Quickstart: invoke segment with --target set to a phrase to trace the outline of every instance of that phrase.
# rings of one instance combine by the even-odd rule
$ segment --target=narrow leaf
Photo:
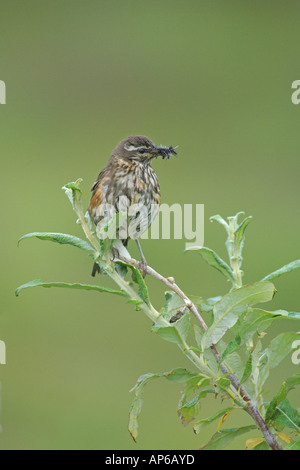
[[[138,285],[138,294],[143,301],[149,306],[150,306],[150,301],[149,296],[148,289],[142,276],[139,270],[137,269],[133,266],[127,263],[119,263],[122,264],[132,270],[133,275],[133,279]]]
[[[252,354],[250,354],[247,360],[246,364],[242,377],[240,381],[240,384],[242,384],[248,379],[252,372]]]
[[[41,280],[35,280],[24,284],[16,289],[15,294],[17,296],[19,296],[20,291],[27,288],[32,287],[43,287],[48,288],[53,287],[66,288],[86,290],[94,290],[99,292],[103,292],[115,294],[123,296],[128,296],[125,292],[118,290],[111,289],[109,288],[96,285],[81,284],[77,283],[53,282],[45,282]]]
[[[258,426],[252,425],[236,428],[221,430],[213,435],[213,436],[208,443],[200,447],[200,450],[215,450],[223,448],[228,445],[231,441],[245,433],[251,431],[249,430],[257,429]]]
[[[199,253],[202,257],[208,264],[216,269],[220,272],[226,277],[232,281],[234,281],[234,277],[233,273],[231,269],[226,262],[219,257],[214,251],[208,248],[204,247],[192,247],[185,250],[186,251],[195,251]]]
[[[252,216],[248,216],[250,217],[245,218],[234,232],[235,238],[235,242],[240,248],[240,252],[241,252],[243,247],[245,236],[245,231],[248,225],[252,219]]]
[[[228,224],[218,213],[217,215],[211,216],[210,219],[211,222],[215,221],[224,226],[225,229],[228,233],[229,228]]]
[[[46,240],[54,242],[61,244],[66,244],[74,246],[84,250],[90,251],[94,251],[93,247],[86,241],[74,236],[67,234],[60,233],[44,232],[32,232],[34,233],[29,233],[23,236],[18,240],[18,245],[22,240],[35,237],[42,240]]]
[[[276,413],[276,409],[279,404],[285,399],[287,395],[287,391],[286,382],[284,382],[281,387],[280,389],[273,398],[269,404],[266,410],[266,416],[265,414],[266,423],[268,423],[272,420],[275,413]]]
[[[223,353],[221,357],[220,363],[220,365],[225,358],[225,357],[239,349],[239,348],[241,344],[241,339],[239,335],[237,335],[228,345]]]
[[[193,429],[195,433],[196,434],[200,434],[198,433],[209,424],[216,420],[226,413],[231,411],[235,408],[233,407],[228,407],[228,408],[220,410],[214,414],[207,418],[199,420],[194,424]]]
[[[139,415],[140,415],[143,403],[143,395],[144,389],[143,391],[144,386],[140,386],[132,403],[130,407],[129,416],[128,431],[129,429],[130,434],[135,442],[137,438],[138,434],[139,425],[138,421]]]
[[[273,272],[266,276],[261,280],[265,281],[269,281],[280,276],[284,274],[292,271],[296,269],[300,268],[300,260],[296,260],[288,264]]]

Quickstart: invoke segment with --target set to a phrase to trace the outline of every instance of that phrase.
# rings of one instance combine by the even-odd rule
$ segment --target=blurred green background
[[[161,379],[149,384],[140,421],[140,435],[136,445],[127,432],[128,411],[133,396],[129,392],[140,374],[190,366],[176,346],[163,341],[152,333],[150,321],[120,298],[94,292],[42,289],[28,290],[15,299],[14,288],[30,280],[90,282],[91,260],[82,251],[36,240],[25,241],[17,248],[17,238],[30,231],[56,231],[82,235],[70,205],[60,188],[67,182],[83,177],[84,203],[88,205],[91,186],[114,146],[123,138],[132,134],[145,134],[159,144],[180,145],[178,158],[153,162],[161,184],[163,203],[205,203],[205,244],[225,256],[223,228],[208,221],[216,212],[226,217],[242,210],[254,218],[248,229],[244,255],[245,282],[253,281],[299,257],[299,131],[300,107],[291,103],[291,82],[300,78],[297,48],[300,38],[300,6],[295,2],[278,1],[104,0],[26,0],[0,0],[0,77],[7,85],[7,104],[0,107],[2,212],[1,249],[1,299],[0,338],[7,343],[7,365],[0,366],[2,400],[0,447],[4,449],[198,449],[214,431],[213,425],[199,436],[193,435],[192,426],[183,427],[175,414],[182,386]],[[143,249],[149,263],[168,277],[172,274],[186,292],[206,297],[225,294],[229,285],[196,254],[183,254],[185,240],[144,240]],[[271,307],[299,311],[299,272],[295,272],[276,281],[277,295]],[[269,379],[270,398],[285,377],[300,371],[289,356]],[[159,309],[164,300],[164,287],[150,278],[148,282],[153,302]],[[283,329],[298,329],[298,324],[280,322],[266,337],[266,343]],[[228,418],[228,427],[251,422],[242,412]],[[219,403],[210,398],[199,415],[205,417],[217,410]],[[235,442],[230,448],[244,448],[244,438]],[[300,406],[299,396],[293,391],[293,406]],[[98,281],[110,286],[107,278]],[[131,246],[133,256],[137,254],[135,246]],[[253,432],[245,438],[259,436]]]

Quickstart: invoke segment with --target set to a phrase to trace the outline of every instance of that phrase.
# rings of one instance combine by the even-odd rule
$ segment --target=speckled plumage
[[[173,147],[156,147],[151,140],[146,137],[135,135],[122,140],[113,151],[109,159],[107,166],[100,172],[96,181],[93,185],[91,189],[93,193],[88,209],[89,215],[98,228],[101,224],[109,211],[105,209],[108,205],[113,208],[115,212],[129,210],[128,225],[133,220],[138,220],[138,230],[131,238],[137,239],[150,226],[158,211],[161,199],[160,188],[157,176],[151,165],[152,159],[159,156],[164,158],[176,153]],[[135,206],[135,210],[131,213],[129,208]],[[128,242],[129,236],[123,243]]]

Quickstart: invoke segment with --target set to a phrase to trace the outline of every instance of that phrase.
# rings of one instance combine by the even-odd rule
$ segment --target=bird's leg
[[[138,267],[141,273],[143,278],[145,278],[147,269],[147,262],[142,251],[140,243],[138,239],[134,240],[136,241],[139,251],[141,255],[141,260]]]
[[[117,248],[113,246],[112,249],[112,253],[113,257],[112,259],[114,260],[119,257],[119,252]]]

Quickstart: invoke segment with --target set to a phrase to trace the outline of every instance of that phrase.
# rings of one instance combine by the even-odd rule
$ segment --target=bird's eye
[[[146,150],[143,148],[142,148],[138,150],[140,154],[144,154]]]

